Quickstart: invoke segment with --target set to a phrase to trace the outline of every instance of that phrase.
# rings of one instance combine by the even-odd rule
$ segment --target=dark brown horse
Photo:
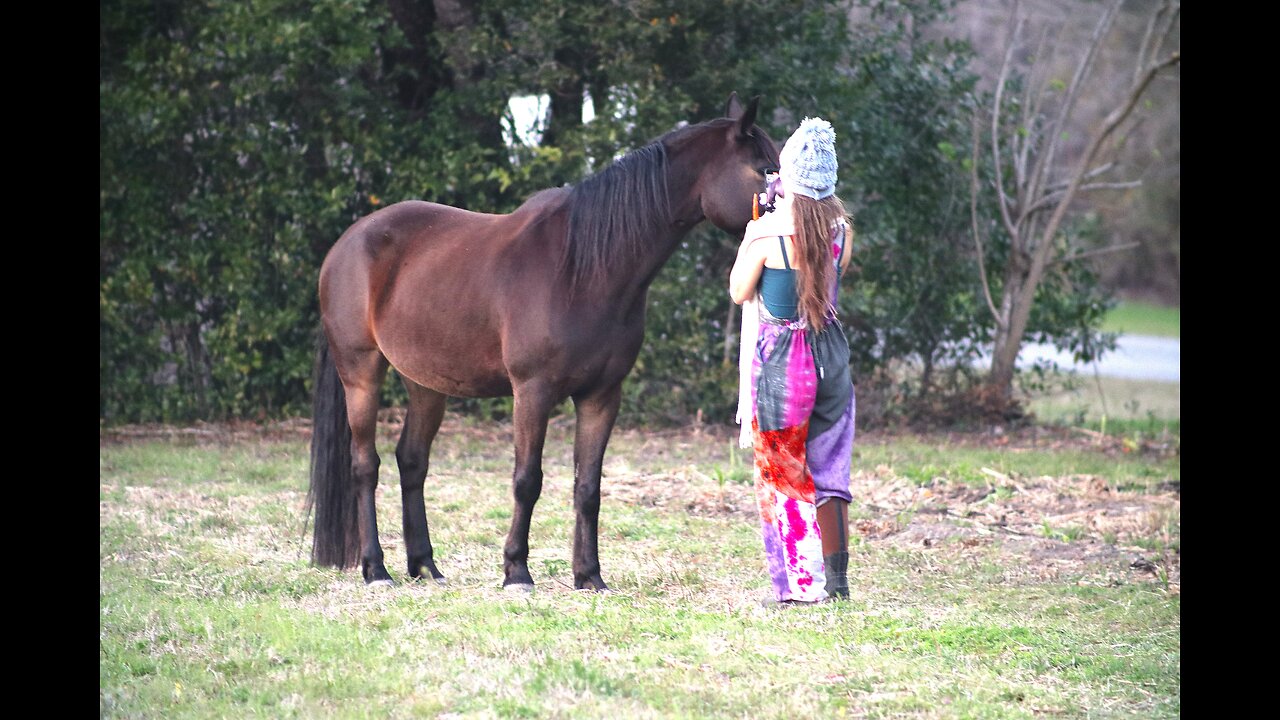
[[[374,512],[379,459],[374,446],[379,388],[389,365],[396,368],[408,389],[409,409],[395,453],[401,476],[404,539],[410,577],[444,580],[433,559],[423,494],[431,443],[441,423],[447,397],[514,396],[514,514],[504,550],[504,586],[528,590],[533,584],[527,565],[530,519],[542,486],[542,454],[549,412],[569,396],[576,410],[573,567],[575,587],[604,590],[597,548],[601,466],[619,408],[621,383],[634,364],[643,339],[647,289],[683,236],[703,219],[740,236],[751,216],[751,196],[762,188],[765,168],[779,164],[776,144],[754,123],[759,97],[743,108],[734,94],[723,118],[676,129],[574,186],[540,191],[510,215],[482,214],[428,202],[404,201],[368,215],[351,226],[331,249],[320,271],[319,290],[323,333],[317,358],[310,495],[316,518],[312,562],[346,568],[359,561],[366,583],[389,583]]]

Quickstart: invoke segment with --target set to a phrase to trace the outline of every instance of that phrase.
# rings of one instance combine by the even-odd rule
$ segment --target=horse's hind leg
[[[576,515],[573,551],[574,584],[577,589],[608,590],[602,578],[598,554],[598,524],[603,456],[619,410],[622,389],[620,384],[607,390],[574,398],[577,419],[574,452],[575,479],[574,492],[574,504]]]
[[[412,382],[406,378],[404,383],[409,395],[409,408],[396,451],[396,456],[401,478],[404,539],[408,561],[408,575],[414,578],[431,577],[442,583],[445,579],[434,563],[424,501],[424,481],[428,472],[430,447],[442,421],[446,400],[445,395]]]
[[[352,433],[351,441],[352,473],[354,481],[361,543],[361,568],[366,584],[391,584],[391,579],[385,567],[377,530],[375,497],[380,460],[376,450],[376,420],[379,390],[388,366],[386,359],[377,350],[349,354],[338,367],[346,391],[348,418]]]
[[[514,509],[512,523],[504,549],[504,588],[515,590],[531,590],[534,584],[527,566],[529,549],[528,541],[532,512],[541,492],[543,477],[541,462],[549,414],[556,400],[550,392],[534,383],[528,383],[515,389],[513,419],[516,449],[516,463],[513,478]]]

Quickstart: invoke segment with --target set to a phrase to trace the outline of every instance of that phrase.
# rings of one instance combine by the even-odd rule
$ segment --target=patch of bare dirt
[[[851,489],[856,501],[852,529],[873,545],[937,550],[945,554],[991,548],[1017,556],[1017,560],[1046,578],[1100,564],[1115,567],[1134,565],[1132,572],[1155,575],[1163,569],[1171,585],[1180,582],[1180,557],[1178,551],[1151,550],[1153,544],[1166,546],[1178,541],[1180,498],[1176,489],[1143,493],[1114,490],[1099,476],[1081,475],[1029,478],[993,478],[992,485],[981,487],[939,480],[924,488],[896,475],[884,465],[875,470],[854,473]],[[693,465],[662,473],[640,473],[616,463],[604,483],[604,501],[682,510],[698,516],[735,516],[748,521],[755,518],[754,495],[749,485],[735,484],[723,486]]]
[[[944,556],[996,552],[1006,555],[1027,574],[1047,579],[1103,567],[1108,572],[1163,578],[1173,590],[1180,584],[1180,488],[1171,482],[1146,490],[1119,490],[1097,475],[1011,477],[993,470],[984,470],[990,481],[983,486],[937,479],[923,487],[884,465],[855,473],[850,487],[856,500],[851,526],[871,545],[932,551]],[[687,437],[667,437],[645,441],[637,454],[620,454],[606,464],[602,495],[609,501],[681,510],[703,517],[734,516],[750,522],[757,515],[751,485],[707,474],[712,464],[694,459],[652,473],[639,464],[647,453],[667,452],[677,457]],[[1099,449],[1094,438],[1065,433],[1052,439],[1055,448]],[[1046,437],[1014,439],[1007,446],[1035,442],[1039,449],[1048,449]],[[1102,447],[1101,452],[1126,452],[1112,447]]]
[[[654,473],[628,472],[625,466],[616,463],[606,467],[601,493],[603,503],[612,500],[640,506],[683,510],[693,515],[707,517],[734,515],[749,518],[755,517],[754,492],[751,486],[738,483],[725,483],[724,488],[714,479],[692,465],[669,472]]]
[[[1180,583],[1180,493],[1175,487],[1143,492],[1117,490],[1097,475],[1009,477],[990,470],[991,484],[981,487],[937,479],[925,487],[895,476],[891,469],[882,466],[872,471],[860,471],[853,476],[852,491],[866,517],[854,520],[854,529],[870,541],[902,548],[923,548],[963,553],[972,548],[994,546],[1043,577],[1054,577],[1065,572],[1079,572],[1088,566],[1128,567],[1133,573],[1164,574],[1170,585]]]

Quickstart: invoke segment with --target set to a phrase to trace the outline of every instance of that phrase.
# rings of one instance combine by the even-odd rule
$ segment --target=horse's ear
[[[725,116],[734,119],[739,118],[743,112],[743,107],[737,95],[736,91],[732,91],[726,104],[725,112]]]
[[[762,96],[758,95],[750,100],[746,108],[738,118],[737,129],[737,135],[740,137],[746,137],[748,132],[755,122],[756,117],[760,100]],[[736,95],[730,99],[736,101]]]

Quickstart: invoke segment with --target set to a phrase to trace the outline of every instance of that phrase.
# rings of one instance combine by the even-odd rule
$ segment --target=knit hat
[[[783,186],[788,194],[794,193],[821,200],[834,194],[838,164],[834,148],[835,134],[830,123],[820,118],[805,118],[785,144],[780,154],[780,174]]]

